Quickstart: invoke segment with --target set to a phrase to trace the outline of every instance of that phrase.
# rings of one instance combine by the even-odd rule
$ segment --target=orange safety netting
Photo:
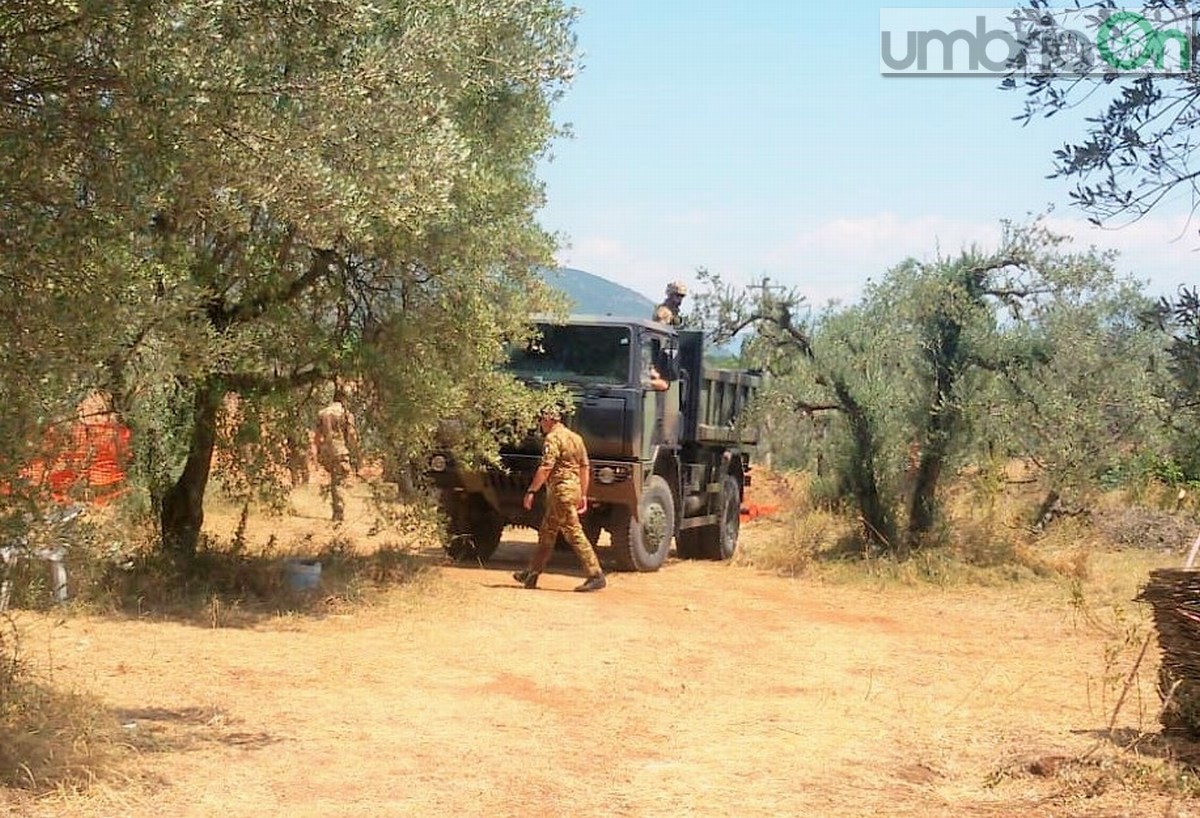
[[[740,512],[741,522],[747,522],[765,516],[771,516],[776,514],[781,508],[777,505],[762,505],[754,503],[743,503]]]
[[[82,499],[97,505],[104,505],[124,491],[126,476],[125,467],[129,460],[131,437],[129,428],[117,422],[77,422],[72,425],[67,433],[49,433],[44,444],[46,455],[31,462],[21,473],[21,482],[46,489],[56,502]],[[0,486],[0,492],[9,493],[10,486]]]
[[[755,479],[753,491],[748,484],[744,490],[740,512],[741,522],[748,522],[763,517],[769,517],[778,514],[782,508],[783,495],[779,493],[778,480],[769,470],[763,470],[761,476]],[[755,466],[755,475],[759,475],[760,467]]]

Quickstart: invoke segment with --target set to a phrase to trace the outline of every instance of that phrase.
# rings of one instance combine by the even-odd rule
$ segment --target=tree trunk
[[[937,487],[953,440],[959,426],[961,411],[955,399],[956,387],[963,370],[962,327],[959,321],[945,315],[939,315],[929,328],[925,342],[926,356],[933,369],[934,381],[923,438],[918,470],[909,507],[909,516],[903,543],[905,557],[919,547],[924,536],[932,530],[937,514]]]
[[[188,456],[182,472],[163,497],[160,521],[163,549],[187,560],[195,555],[204,518],[203,502],[210,473],[216,437],[216,423],[223,391],[210,381],[206,381],[198,387],[193,400],[193,422]]]
[[[935,521],[937,510],[936,493],[944,461],[940,453],[923,452],[919,464],[909,508],[909,519],[905,539],[907,548],[911,550],[917,547],[922,536],[931,530]]]
[[[1060,493],[1055,490],[1050,490],[1037,510],[1033,526],[1036,531],[1043,531],[1050,522],[1054,519],[1056,511],[1060,509],[1060,501],[1061,497]]]
[[[860,513],[867,542],[887,552],[893,550],[895,543],[895,528],[880,493],[875,467],[876,442],[867,413],[854,399],[845,383],[835,381],[832,385],[849,423],[854,448],[852,461],[848,469],[848,475],[853,493]]]

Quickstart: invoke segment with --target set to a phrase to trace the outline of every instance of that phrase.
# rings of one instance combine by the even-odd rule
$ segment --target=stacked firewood
[[[1160,721],[1167,730],[1184,730],[1194,738],[1200,738],[1200,570],[1184,569],[1159,569],[1151,572],[1149,581],[1136,599],[1152,604],[1161,655],[1159,690],[1163,705]]]

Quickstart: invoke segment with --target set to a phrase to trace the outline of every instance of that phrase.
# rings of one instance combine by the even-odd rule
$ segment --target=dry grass
[[[139,607],[80,606],[62,620],[43,612],[22,613],[27,671],[53,689],[84,691],[62,705],[89,708],[97,721],[77,736],[47,728],[55,761],[34,776],[37,800],[0,787],[0,811],[26,818],[126,818],[287,815],[303,818],[394,815],[647,816],[1046,816],[1050,818],[1197,814],[1197,789],[1187,749],[1156,736],[1155,650],[1139,660],[1150,612],[1130,601],[1149,569],[1175,558],[1152,550],[1102,549],[1080,520],[1019,544],[1045,563],[1063,560],[1066,569],[1005,568],[1001,534],[1009,530],[1003,510],[979,511],[958,541],[902,564],[830,558],[844,547],[847,523],[800,505],[746,525],[737,563],[674,562],[655,574],[616,574],[601,595],[572,595],[576,566],[570,555],[557,556],[538,593],[517,589],[507,575],[528,556],[528,532],[511,532],[488,568],[444,566],[436,540],[378,526],[361,486],[348,525],[332,527],[316,492],[298,492],[288,518],[252,517],[239,529],[240,509],[217,506],[209,518],[214,573],[204,586]],[[281,595],[273,561],[287,552],[329,559],[319,593],[292,601]],[[75,744],[91,753],[61,767],[62,747]],[[803,498],[803,482],[782,479],[774,486]]]
[[[123,754],[118,727],[93,696],[74,692],[64,692],[47,679],[39,679],[36,672],[27,665],[20,631],[13,617],[4,613],[0,618],[0,657],[4,658],[0,672],[0,785],[42,793],[50,791],[84,791],[93,783],[96,776],[112,770]]]
[[[739,563],[789,576],[802,576],[816,571],[825,577],[853,581],[855,577],[882,578],[913,585],[999,585],[1038,580],[1088,580],[1094,556],[1123,548],[1156,549],[1165,554],[1177,554],[1190,540],[1181,533],[1189,530],[1187,520],[1150,507],[1132,506],[1116,494],[1103,498],[1093,513],[1058,518],[1043,531],[1035,531],[1029,523],[1045,492],[1034,483],[1010,482],[982,472],[966,474],[942,493],[944,523],[909,560],[874,559],[864,546],[852,519],[833,513],[813,497],[813,484],[806,474],[768,474],[757,469],[754,492],[765,494],[780,510],[764,519],[753,544],[739,552]]]
[[[850,522],[818,506],[811,498],[811,477],[804,473],[776,473],[757,468],[750,494],[757,503],[777,510],[756,520],[756,535],[752,541],[741,544],[735,558],[735,564],[770,571],[780,576],[799,577],[813,570],[818,560],[831,554],[852,553],[855,548],[855,530]]]
[[[31,646],[17,625],[22,610],[79,616],[116,614],[138,620],[174,621],[210,628],[266,627],[284,630],[302,629],[304,619],[367,611],[376,606],[392,612],[436,597],[443,586],[435,569],[437,559],[413,550],[412,541],[429,536],[431,517],[419,510],[391,509],[387,518],[367,513],[374,505],[370,487],[361,484],[355,492],[361,514],[351,526],[313,525],[326,503],[317,489],[295,492],[290,516],[250,515],[214,496],[208,517],[214,522],[193,562],[183,568],[156,551],[150,527],[130,527],[111,509],[94,510],[76,532],[68,562],[72,598],[67,606],[51,611],[47,578],[40,562],[20,563],[11,576],[14,589],[11,614],[0,614],[0,785],[39,794],[91,790],[98,780],[110,780],[139,748],[110,712],[89,695],[65,690],[27,661]],[[296,590],[286,581],[284,563],[297,556],[321,562],[321,583],[318,591]],[[53,643],[53,629],[44,636]]]
[[[72,608],[78,612],[164,616],[202,623],[242,624],[287,613],[326,613],[333,610],[373,604],[377,597],[395,587],[427,583],[438,560],[426,546],[437,539],[436,518],[425,508],[378,501],[376,486],[361,482],[351,489],[351,502],[357,512],[349,523],[337,526],[328,520],[329,506],[318,485],[305,486],[292,493],[287,513],[232,504],[213,491],[207,501],[205,534],[194,558],[182,564],[158,551],[155,532],[150,524],[132,528],[104,511],[88,519],[69,556]],[[321,593],[295,590],[287,581],[286,564],[295,559],[320,562]],[[45,609],[49,598],[37,573],[17,578],[19,607]]]

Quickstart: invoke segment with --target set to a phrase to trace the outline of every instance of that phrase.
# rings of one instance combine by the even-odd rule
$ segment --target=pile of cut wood
[[[1159,691],[1163,704],[1160,720],[1166,730],[1184,730],[1194,738],[1200,738],[1200,570],[1184,568],[1180,569],[1159,569],[1151,572],[1149,581],[1137,598],[1152,605],[1161,653],[1161,664],[1159,676]]]

